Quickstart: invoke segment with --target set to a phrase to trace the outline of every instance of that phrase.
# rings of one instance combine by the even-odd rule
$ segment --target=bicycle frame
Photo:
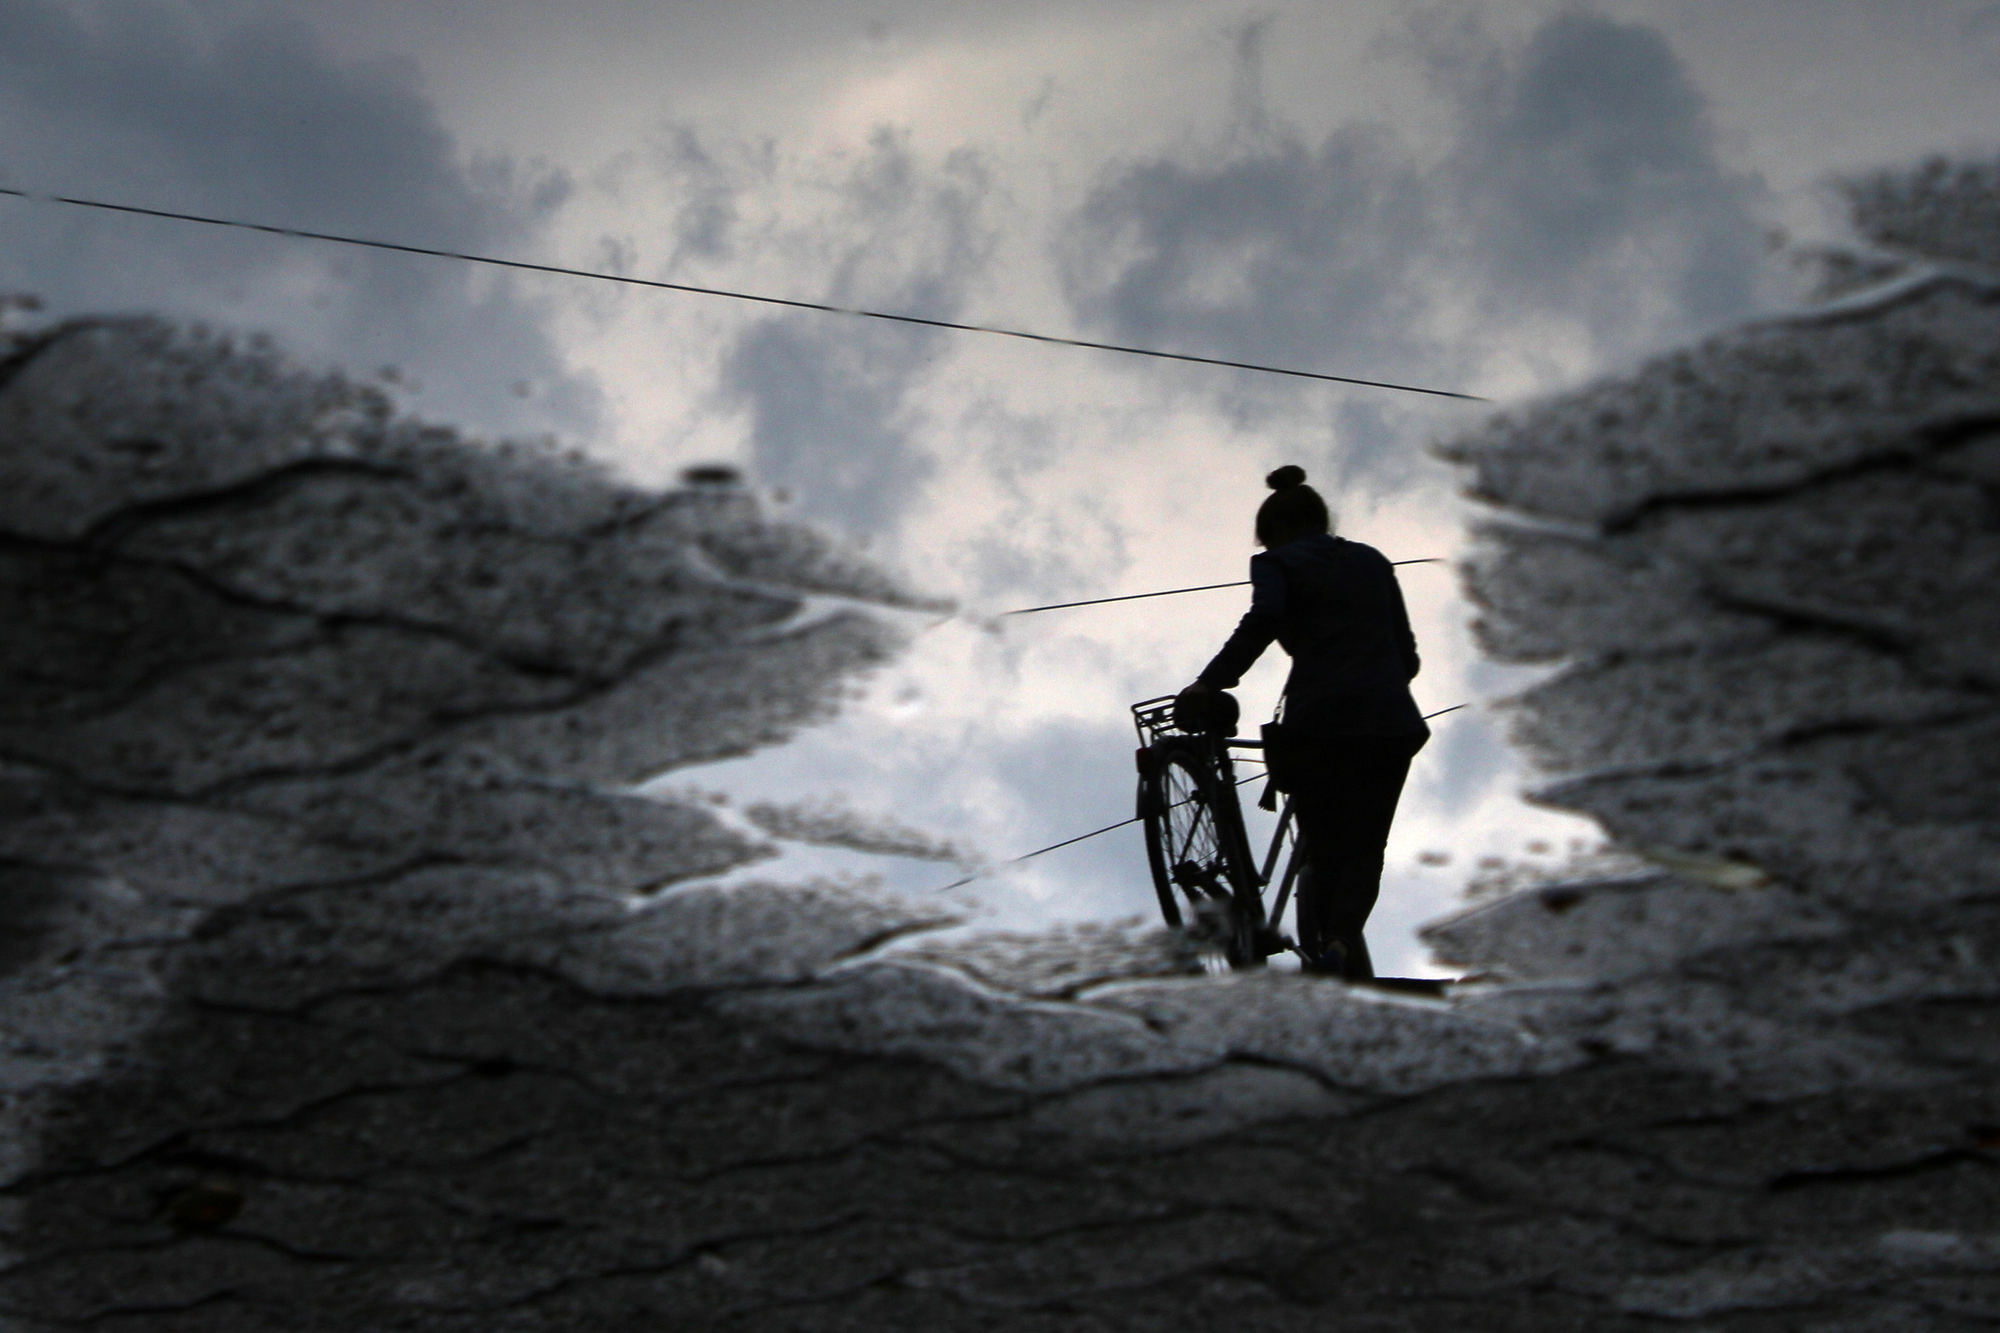
[[[1293,827],[1293,805],[1291,795],[1285,794],[1277,808],[1278,820],[1268,848],[1258,870],[1258,885],[1260,893],[1270,885],[1288,834],[1292,835],[1292,852],[1286,859],[1278,893],[1265,916],[1265,927],[1276,934],[1284,911],[1289,904],[1303,861],[1299,848],[1299,840]],[[1231,738],[1224,741],[1224,748],[1264,749],[1262,741],[1241,741]],[[1286,947],[1304,957],[1293,937],[1279,935]]]

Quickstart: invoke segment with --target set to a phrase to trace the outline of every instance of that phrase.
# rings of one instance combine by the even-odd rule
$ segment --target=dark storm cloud
[[[1312,147],[1282,128],[1239,133],[1215,160],[1160,159],[1129,164],[1108,175],[1072,220],[1062,248],[1066,290],[1080,320],[1097,331],[1213,354],[1450,386],[1542,316],[1580,322],[1601,356],[1619,357],[1742,313],[1752,305],[1760,249],[1749,186],[1717,165],[1702,102],[1665,41],[1649,28],[1569,14],[1543,25],[1519,52],[1499,52],[1479,40],[1424,48],[1424,63],[1456,109],[1455,143],[1444,159],[1425,164],[1389,129],[1348,124]],[[1483,318],[1469,337],[1449,314],[1470,302]],[[1385,429],[1354,421],[1340,423],[1379,448]],[[1238,56],[1254,69],[1256,41],[1247,39]]]
[[[722,382],[729,400],[750,410],[752,459],[759,478],[794,491],[803,511],[857,533],[874,533],[891,525],[907,500],[934,470],[931,458],[914,448],[901,402],[917,371],[935,352],[938,334],[854,329],[845,339],[804,318],[789,317],[762,322],[740,338],[725,362]]]
[[[1761,247],[1760,230],[1750,212],[1755,187],[1718,166],[1702,100],[1662,35],[1643,27],[1569,14],[1540,28],[1512,68],[1464,97],[1465,143],[1441,182],[1452,196],[1446,213],[1466,229],[1468,266],[1492,285],[1496,315],[1511,301],[1584,318],[1606,350],[1616,353],[1740,316],[1752,305]],[[1672,305],[1655,326],[1646,312],[1655,293],[1665,293]]]
[[[1313,150],[1292,139],[1212,165],[1191,165],[1166,159],[1132,165],[1094,191],[1065,237],[1064,274],[1072,305],[1086,324],[1143,344],[1226,354],[1237,359],[1298,360],[1302,352],[1356,374],[1368,374],[1383,352],[1405,351],[1425,320],[1424,285],[1412,280],[1413,266],[1429,252],[1433,203],[1424,182],[1382,131],[1346,127]]]
[[[916,424],[905,398],[943,346],[939,332],[824,316],[784,316],[758,322],[740,337],[725,359],[721,383],[724,400],[750,414],[752,461],[761,480],[795,490],[804,511],[858,533],[889,529],[935,467],[930,454],[915,441]],[[885,130],[873,136],[867,155],[838,186],[841,207],[823,225],[815,246],[834,277],[815,298],[945,320],[960,316],[968,284],[984,270],[993,241],[979,214],[990,184],[976,156],[957,152],[938,173],[923,172],[904,140]]]
[[[106,8],[94,23],[70,8],[13,0],[0,8],[0,170],[9,185],[449,248],[502,253],[529,240],[568,194],[567,179],[497,161],[464,166],[409,69],[392,65],[341,66],[328,59],[304,25],[279,20],[208,30],[182,12],[140,3]],[[151,311],[275,330],[295,352],[365,372],[382,363],[404,363],[427,383],[425,410],[486,425],[586,425],[594,406],[590,392],[567,380],[536,308],[516,295],[515,285],[458,265],[9,202],[4,215],[10,242],[0,270],[6,287],[40,293],[58,312]],[[542,388],[533,405],[519,403],[509,388],[518,382]]]

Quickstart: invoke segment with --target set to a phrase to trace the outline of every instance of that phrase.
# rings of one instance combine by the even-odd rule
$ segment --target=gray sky
[[[17,186],[554,262],[1469,390],[1507,402],[1558,389],[1798,296],[1786,246],[1842,238],[1826,178],[1941,150],[1990,156],[2000,113],[2000,5],[1985,3],[1266,4],[710,4],[0,0],[0,182]],[[843,720],[779,753],[668,779],[752,796],[830,793],[1002,856],[1123,817],[1130,809],[1128,702],[1179,688],[1221,641],[1243,604],[1233,592],[983,624],[1007,607],[1241,577],[1264,470],[1297,461],[1329,492],[1344,531],[1401,558],[1457,552],[1465,513],[1424,444],[1480,419],[1462,404],[884,326],[1,201],[0,289],[39,293],[55,311],[151,310],[274,335],[302,361],[395,378],[410,410],[482,432],[555,433],[655,482],[693,461],[725,459],[972,614],[928,628]],[[1377,955],[1413,967],[1408,926],[1448,906],[1476,859],[1590,833],[1515,800],[1521,777],[1491,718],[1457,714],[1420,759],[1392,849]],[[1047,858],[978,890],[1005,921],[1151,911],[1139,842],[1131,830]],[[1476,661],[1449,571],[1430,565],[1404,574],[1428,664],[1417,691],[1427,709],[1495,695],[1528,677]],[[938,879],[937,867],[833,860],[913,888]],[[1249,710],[1268,710],[1283,674],[1273,660],[1244,685]]]

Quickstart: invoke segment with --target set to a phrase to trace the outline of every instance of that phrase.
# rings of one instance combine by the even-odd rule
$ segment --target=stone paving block
[[[1537,796],[1598,819],[1614,837],[1638,847],[1696,853],[1766,873],[1830,907],[1912,909],[1920,902],[1943,904],[1992,894],[2000,884],[2000,843],[1982,821],[1923,820],[1927,808],[1905,807],[1920,818],[1906,822],[1874,794],[1886,779],[1900,789],[1923,791],[1922,764],[1868,774],[1848,767],[1849,738],[1835,734],[1784,748],[1779,752],[1682,772],[1602,774],[1550,784]],[[1949,746],[1938,746],[1940,767],[1956,767]],[[1925,752],[1920,744],[1902,749],[1902,757],[1913,760]]]
[[[1933,684],[1896,658],[1832,636],[1797,634],[1778,642],[1731,651],[1704,651],[1575,667],[1519,695],[1520,719],[1512,733],[1549,772],[1566,773],[1645,768],[1667,769],[1728,761],[1799,738],[1836,730],[1902,727],[1959,718],[1988,707],[1988,700],[1972,691]]]
[[[1607,654],[1657,655],[1706,646],[1739,648],[1775,638],[1781,632],[1768,616],[1720,604],[1705,585],[1702,569],[1678,554],[1626,533],[1610,538],[1489,522],[1473,529],[1474,544],[1459,568],[1467,596],[1479,609],[1473,630],[1484,652],[1505,661],[1540,662],[1572,658],[1588,660]]]
[[[1993,650],[2000,645],[2000,610],[1984,592],[2000,572],[2000,520],[1982,486],[1899,467],[1839,477],[1807,490],[1757,504],[1704,506],[1664,512],[1648,523],[1641,541],[1664,558],[1693,567],[1712,600],[1740,611],[1754,611],[1797,624],[1816,624],[1853,633],[1912,654],[1918,667],[1929,665],[1948,681],[1963,673],[1990,689]]]
[[[617,926],[570,947],[544,955],[548,966],[599,994],[657,994],[676,987],[715,988],[805,981],[898,937],[958,925],[961,918],[948,911],[914,902],[893,902],[831,884],[776,885],[751,882],[724,889],[697,885],[636,907]]]
[[[684,879],[717,874],[764,854],[767,848],[728,828],[707,808],[582,786],[529,780],[488,756],[446,756],[434,753],[375,764],[362,773],[271,781],[232,799],[230,808],[257,815],[355,855],[373,849],[378,864],[407,864],[421,859],[507,865],[568,877],[587,887],[619,894],[649,893]]]
[[[1760,493],[1774,495],[1870,461],[1924,458],[1938,435],[1974,422],[1990,423],[2000,405],[2000,293],[1987,282],[1940,276],[1913,288],[1893,290],[1873,305],[1807,313],[1715,336],[1694,349],[1667,353],[1630,375],[1611,378],[1549,403],[1496,416],[1490,425],[1440,451],[1472,468],[1471,492],[1482,500],[1563,521],[1594,525],[1627,522],[1648,506]]]
[[[1479,967],[1515,978],[1608,980],[1675,968],[1709,951],[1767,941],[1840,937],[1852,928],[1846,916],[1773,881],[1726,889],[1657,872],[1641,878],[1599,883],[1576,881],[1516,894],[1427,926],[1422,937],[1446,963]]]
[[[47,773],[18,768],[0,770],[0,854],[29,864],[93,866],[152,903],[163,906],[218,907],[239,903],[257,894],[316,883],[358,880],[409,860],[403,846],[368,847],[331,842],[308,827],[285,819],[197,803],[99,794]]]

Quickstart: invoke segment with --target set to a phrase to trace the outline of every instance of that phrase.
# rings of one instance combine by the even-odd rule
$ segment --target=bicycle
[[[1270,956],[1287,950],[1304,955],[1278,928],[1306,859],[1300,855],[1289,796],[1283,800],[1275,833],[1261,864],[1254,859],[1236,792],[1243,781],[1236,777],[1232,751],[1262,751],[1263,741],[1239,740],[1223,733],[1182,731],[1173,723],[1174,696],[1163,696],[1131,705],[1139,740],[1137,816],[1144,824],[1149,865],[1166,925],[1218,943],[1230,968],[1260,968]],[[1291,847],[1273,906],[1267,914],[1263,897],[1288,839]],[[1184,924],[1180,899],[1185,898],[1194,922]]]

